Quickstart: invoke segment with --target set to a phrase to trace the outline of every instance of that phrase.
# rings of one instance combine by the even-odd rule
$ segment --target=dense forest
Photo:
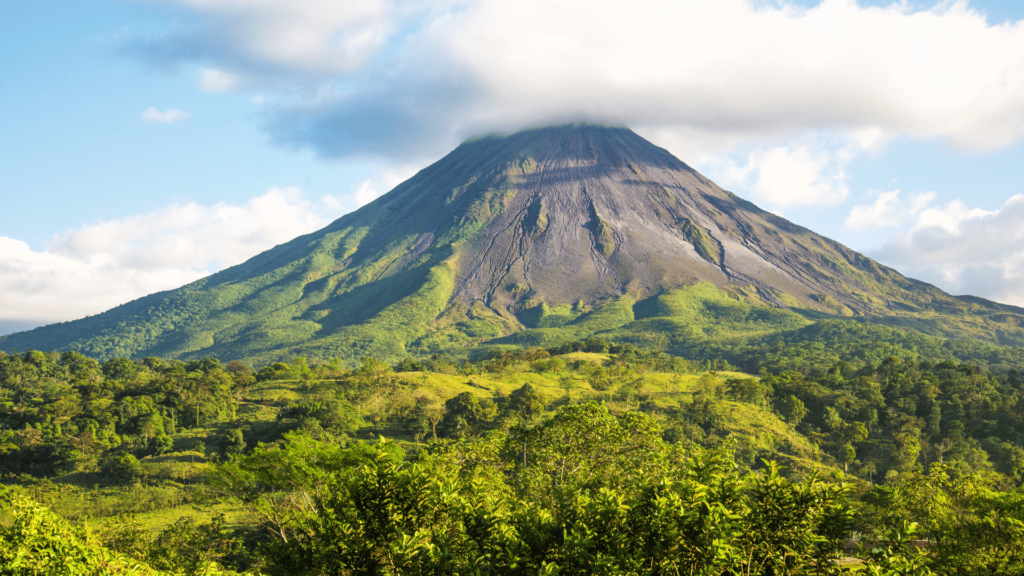
[[[101,363],[74,352],[0,355],[0,528],[0,574],[71,573],[102,565],[110,573],[130,573],[401,574],[828,574],[853,569],[882,574],[1010,574],[1024,571],[1024,382],[1018,349],[934,342],[877,326],[820,322],[813,337],[774,340],[768,347],[726,349],[697,361],[594,338],[543,348],[495,350],[476,360],[411,359],[392,365],[367,357],[358,366],[299,358],[254,369],[239,362],[111,359]]]

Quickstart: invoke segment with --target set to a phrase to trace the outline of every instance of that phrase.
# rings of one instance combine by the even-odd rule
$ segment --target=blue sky
[[[8,209],[0,213],[0,234],[25,241],[38,250],[57,233],[88,223],[148,211],[173,202],[243,202],[273,186],[302,186],[309,193],[350,193],[349,184],[367,179],[374,171],[364,163],[324,162],[310,152],[289,150],[270,144],[261,130],[253,93],[208,93],[197,89],[193,67],[163,69],[132,55],[121,43],[123,38],[162,32],[169,23],[167,16],[140,3],[92,0],[82,1],[40,0],[4,3],[0,10],[0,51],[7,56],[0,63],[0,186]],[[145,122],[140,115],[151,106],[160,110],[179,109],[190,113],[189,120],[168,125]]]
[[[322,225],[372,199],[475,133],[580,117],[626,123],[735,193],[943,289],[1024,305],[1023,213],[1024,189],[1024,3],[1003,1],[935,2],[682,1],[644,0],[630,4],[570,1],[520,2],[433,0],[396,1],[38,0],[0,4],[0,259],[0,332],[96,313],[119,303],[201,277]]]

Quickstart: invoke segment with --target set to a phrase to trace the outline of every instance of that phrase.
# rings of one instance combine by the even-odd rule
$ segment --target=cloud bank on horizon
[[[956,200],[943,207],[931,207],[920,212],[912,229],[906,233],[898,232],[876,252],[876,257],[898,269],[906,275],[931,282],[955,294],[983,295],[996,301],[1024,304],[1024,195],[1019,194],[1008,199],[1002,207],[994,212],[968,208],[962,201]]]
[[[257,253],[322,227],[353,207],[330,195],[310,201],[296,188],[281,189],[273,188],[241,205],[223,203],[207,206],[194,203],[169,205],[159,210],[126,218],[89,224],[57,236],[43,251],[32,250],[25,242],[0,236],[0,291],[5,297],[0,300],[0,333],[76,318],[103,311],[145,295],[187,284],[218,270],[241,262]],[[370,182],[365,182],[359,192],[365,202],[377,195]]]
[[[193,74],[198,91],[251,93],[259,103],[261,126],[273,143],[312,151],[326,159],[372,157],[407,166],[438,157],[466,137],[489,131],[509,131],[554,121],[586,119],[624,124],[695,165],[724,186],[746,189],[751,199],[775,211],[810,206],[837,206],[850,197],[848,165],[858,156],[877,153],[895,138],[935,139],[968,153],[987,153],[1024,140],[1024,22],[990,22],[967,2],[944,2],[921,10],[900,2],[887,7],[865,7],[852,0],[826,0],[811,8],[749,0],[637,0],[628,4],[557,0],[348,0],[247,0],[146,0],[171,23],[160,34],[123,38],[119,50],[156,68]],[[968,292],[1024,306],[1024,249],[1015,234],[1024,215],[1014,198],[996,212],[979,212],[961,202],[935,207],[932,192],[878,192],[874,203],[852,207],[846,226],[860,230],[886,226],[913,226],[894,236],[873,255],[888,264],[954,292]],[[88,278],[93,261],[129,279],[119,301],[178,284],[222,265],[230,265],[319,224],[310,202],[290,196],[295,226],[248,232],[257,240],[232,244],[232,226],[199,226],[202,239],[158,274],[114,248],[69,248],[90,226],[60,235],[44,253],[8,244],[0,252],[20,255],[23,285],[32,270],[70,270],[80,286],[96,286],[91,313],[116,300]],[[183,111],[151,108],[142,113],[145,121],[170,123],[188,118]],[[190,230],[188,223],[159,229],[172,236]],[[32,272],[36,287],[45,293],[46,275]],[[206,207],[208,223],[217,221],[217,207]],[[148,246],[136,237],[127,252]],[[128,220],[95,226],[128,226]],[[369,199],[376,188],[359,192]]]

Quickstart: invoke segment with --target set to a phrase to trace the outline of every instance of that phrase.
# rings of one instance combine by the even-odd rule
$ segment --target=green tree
[[[160,456],[168,453],[173,450],[173,440],[170,436],[164,435],[158,435],[153,440],[153,448],[155,455]]]
[[[139,435],[143,437],[143,443],[148,446],[151,439],[165,434],[164,420],[159,412],[154,411],[139,418],[138,424],[136,430]]]
[[[194,452],[198,452],[201,456],[206,457],[205,449],[206,451],[206,446],[204,442],[200,440],[195,440],[192,445],[192,449]],[[194,457],[193,455],[190,461],[194,463]]]
[[[138,366],[130,360],[122,358],[112,358],[103,363],[102,368],[102,373],[105,378],[112,380],[127,381],[132,379],[138,372]]]
[[[909,426],[904,428],[894,436],[893,458],[896,462],[898,467],[901,471],[910,471],[916,463],[921,450],[919,435],[919,429]]]
[[[290,432],[285,434],[281,445],[259,445],[250,452],[217,464],[211,472],[211,483],[235,497],[247,511],[255,523],[265,529],[268,534],[284,544],[302,539],[304,533],[303,522],[315,516],[319,501],[326,497],[325,492],[336,474],[359,466],[376,458],[377,451],[361,445],[346,449],[334,444],[320,442],[302,434]],[[391,443],[381,450],[389,459],[401,461],[405,454]]]
[[[184,516],[162,530],[154,537],[149,545],[144,558],[152,567],[172,573],[178,573],[198,575],[208,573],[227,557],[233,555],[244,554],[241,543],[229,535],[225,528],[226,520],[223,513],[218,513],[207,523],[197,523],[192,517]]]
[[[255,375],[250,367],[244,363],[237,360],[233,360],[226,365],[226,369],[233,379],[237,387],[245,389],[252,385],[255,381]]]
[[[323,427],[342,437],[354,433],[363,423],[359,409],[345,401],[327,393],[307,398],[288,406],[279,413],[279,420],[288,418],[300,421],[311,418],[316,420]]]
[[[510,393],[502,406],[501,411],[504,416],[514,415],[526,422],[531,422],[537,418],[543,411],[544,407],[543,398],[537,390],[529,384],[524,385]]]
[[[435,441],[438,438],[437,429],[438,424],[442,421],[446,414],[446,404],[437,395],[428,390],[417,390],[414,395],[415,408],[414,409],[414,418],[421,418],[425,420],[429,423],[432,436]]]
[[[631,574],[647,576],[670,574],[837,574],[841,571],[830,562],[850,529],[845,489],[826,485],[813,478],[801,483],[789,483],[772,463],[765,474],[740,476],[727,450],[696,451],[657,474],[634,473],[637,464],[646,462],[658,440],[641,422],[607,416],[598,405],[563,407],[553,418],[561,420],[540,435],[551,450],[540,466],[556,476],[596,454],[594,449],[626,444],[624,451],[602,463],[614,469],[600,488],[592,482],[567,483],[549,499],[514,489],[493,451],[502,444],[489,439],[465,440],[436,447],[413,463],[389,458],[382,444],[377,446],[377,457],[349,473],[332,475],[310,514],[296,521],[295,538],[270,546],[268,571],[272,574]],[[588,425],[585,441],[558,445],[557,439],[583,438],[582,426]],[[597,412],[580,411],[590,406]]]
[[[877,562],[883,565],[912,563],[940,574],[954,574],[972,576],[995,574],[1016,574],[1024,564],[1024,492],[1019,488],[1003,491],[995,487],[990,479],[978,473],[958,478],[948,466],[933,465],[927,473],[907,473],[892,485],[874,487],[864,496],[865,510],[858,528],[880,540],[885,539],[895,545],[879,551]],[[925,538],[933,543],[926,554],[916,554],[906,541]]]
[[[727,394],[735,400],[761,406],[765,405],[770,401],[771,397],[772,389],[770,384],[751,378],[729,378],[725,383]]]
[[[804,403],[794,395],[789,395],[780,401],[778,407],[779,412],[788,423],[794,426],[798,425],[808,413]]]
[[[100,466],[100,470],[107,478],[126,483],[134,481],[139,475],[141,467],[135,456],[126,452],[113,451],[105,454],[101,460]]]
[[[589,403],[560,408],[552,418],[532,428],[518,427],[511,429],[503,447],[504,458],[513,466],[509,472],[511,484],[521,496],[548,501],[564,491],[572,492],[626,486],[643,477],[656,477],[664,472],[669,463],[660,425],[651,416],[636,412],[628,412],[613,417],[605,406]]]
[[[855,462],[857,455],[856,450],[851,443],[846,443],[843,447],[841,454],[841,459],[843,466],[844,473],[848,471],[849,464]]]
[[[221,452],[225,458],[240,454],[245,451],[246,445],[242,430],[236,427],[228,430],[223,441]]]
[[[0,524],[0,573],[4,576],[31,576],[42,575],[69,576],[83,574],[110,576],[117,575],[157,575],[161,573],[137,562],[133,559],[88,541],[88,537],[55,514],[37,503],[19,494],[11,488],[0,485],[0,510],[8,520]],[[212,567],[210,574],[224,574],[218,568]]]
[[[445,402],[445,414],[440,423],[441,434],[446,437],[464,437],[478,434],[488,422],[486,410],[477,397],[470,392],[463,392]]]

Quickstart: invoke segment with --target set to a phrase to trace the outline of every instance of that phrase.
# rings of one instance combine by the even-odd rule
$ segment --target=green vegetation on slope
[[[806,373],[816,370],[827,370],[840,360],[855,364],[870,363],[876,365],[889,356],[915,360],[968,362],[999,371],[1024,363],[1024,348],[998,345],[972,339],[948,339],[926,334],[910,328],[881,324],[865,319],[843,319],[770,307],[737,292],[725,292],[708,282],[673,290],[637,303],[625,297],[596,306],[585,315],[567,313],[568,307],[542,307],[529,310],[523,315],[524,323],[538,327],[486,342],[479,350],[502,349],[502,344],[552,346],[564,341],[594,336],[697,360],[724,359],[753,373],[763,367],[776,371],[791,369]],[[554,320],[549,328],[543,323],[549,314]]]
[[[473,240],[485,224],[503,211],[515,193],[515,179],[534,168],[527,157],[510,163],[483,167],[484,172],[440,202],[431,195],[420,195],[424,182],[406,182],[389,195],[317,232],[297,239],[260,255],[243,264],[170,292],[155,294],[120,306],[102,315],[0,338],[6,347],[30,341],[35,348],[73,350],[96,358],[162,356],[188,359],[215,356],[261,362],[290,358],[297,353],[324,358],[341,357],[354,361],[367,354],[395,360],[408,355],[407,346],[427,332],[429,324],[447,308],[458,272],[460,247]]]
[[[708,261],[718,265],[723,264],[722,259],[722,250],[721,246],[708,236],[704,229],[695,224],[689,219],[684,218],[680,224],[680,228],[692,244],[696,252],[703,258]]]
[[[190,360],[213,356],[261,364],[299,356],[343,359],[350,367],[369,354],[394,363],[409,355],[465,355],[467,350],[515,345],[553,345],[563,340],[599,336],[689,356],[703,356],[715,347],[762,346],[771,334],[784,338],[811,322],[848,317],[932,336],[1016,346],[1024,345],[1024,309],[970,297],[953,297],[929,285],[911,280],[837,243],[762,210],[725,191],[627,129],[573,125],[526,131],[505,137],[491,136],[470,141],[385,195],[317,232],[287,242],[238,265],[183,287],[138,299],[99,315],[0,337],[0,349],[23,352],[29,349],[76,351],[97,359],[155,356]]]

